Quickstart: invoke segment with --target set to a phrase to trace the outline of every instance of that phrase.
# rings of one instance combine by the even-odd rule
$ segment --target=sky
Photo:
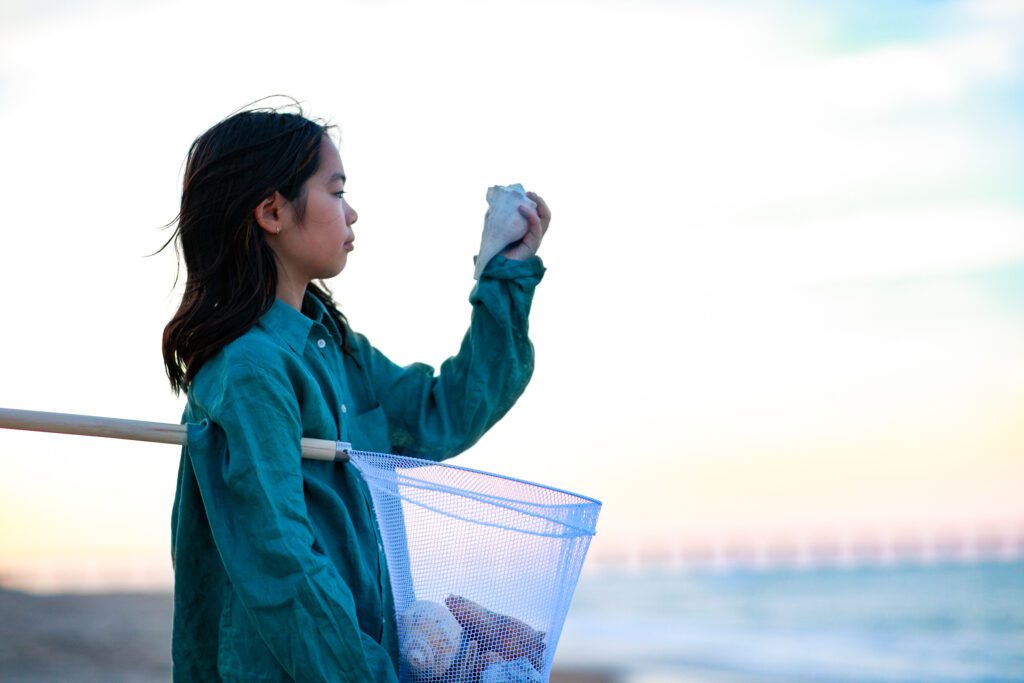
[[[173,250],[156,254],[176,213],[184,155],[197,134],[245,104],[274,93],[290,95],[339,128],[350,202],[359,213],[356,250],[332,287],[351,324],[396,361],[438,364],[455,351],[469,321],[468,297],[488,186],[520,182],[546,197],[554,218],[540,253],[548,268],[530,317],[537,358],[533,382],[512,412],[457,463],[584,493],[605,502],[591,555],[597,561],[640,549],[910,536],[1024,538],[1024,428],[1019,417],[1024,381],[1024,6],[1010,1],[730,2],[336,2],[249,2],[4,2],[0,11],[0,182],[5,190],[0,285],[6,321],[0,343],[0,406],[177,423],[184,403],[167,388],[159,338],[180,297]],[[168,446],[0,430],[0,582],[37,589],[170,585],[169,531],[179,449]]]

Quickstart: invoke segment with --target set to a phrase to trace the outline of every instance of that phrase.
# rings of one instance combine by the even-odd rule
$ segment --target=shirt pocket
[[[351,417],[350,422],[351,441],[353,449],[383,453],[390,453],[391,449],[387,417],[382,407],[375,402],[373,406]]]

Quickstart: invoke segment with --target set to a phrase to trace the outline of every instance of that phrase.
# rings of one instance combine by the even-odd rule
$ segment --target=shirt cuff
[[[481,273],[481,278],[509,280],[530,277],[538,278],[542,277],[546,270],[540,257],[535,255],[523,260],[513,260],[501,255],[495,255]]]

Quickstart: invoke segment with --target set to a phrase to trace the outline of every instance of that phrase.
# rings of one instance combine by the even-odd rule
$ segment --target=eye
[[[338,198],[341,200],[346,193],[346,191],[342,190],[340,191],[332,193]]]

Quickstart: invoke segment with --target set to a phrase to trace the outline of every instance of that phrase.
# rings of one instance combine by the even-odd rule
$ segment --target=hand
[[[519,206],[519,210],[528,222],[528,230],[522,239],[508,246],[501,254],[507,258],[514,260],[524,260],[536,254],[549,226],[551,218],[551,212],[543,198],[533,192],[527,192],[527,196],[537,204],[536,210],[526,205]]]
[[[473,683],[479,680],[479,643],[475,640],[469,640],[463,657],[461,662],[457,663],[446,678],[452,680],[456,683]]]

